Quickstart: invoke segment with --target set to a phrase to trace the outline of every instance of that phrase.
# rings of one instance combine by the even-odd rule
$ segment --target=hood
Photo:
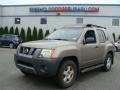
[[[55,40],[37,40],[39,41],[34,41],[23,43],[22,42],[22,46],[27,47],[41,48],[54,48],[67,45],[72,45],[76,43],[77,42],[69,41]]]

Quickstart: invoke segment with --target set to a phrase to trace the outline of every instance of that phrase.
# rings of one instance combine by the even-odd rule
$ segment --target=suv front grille
[[[32,55],[35,53],[36,49],[36,48],[25,47],[21,47],[20,50],[20,52],[21,54]]]

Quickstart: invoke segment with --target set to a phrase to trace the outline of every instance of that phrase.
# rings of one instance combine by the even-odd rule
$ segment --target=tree
[[[38,40],[44,39],[43,38],[43,30],[41,29],[39,29],[38,36]]]
[[[31,41],[32,40],[31,29],[32,28],[28,27],[27,34],[27,39],[26,37],[27,41]]]
[[[35,26],[33,30],[32,40],[37,40],[37,28]]]
[[[14,29],[15,28],[11,27],[9,32],[10,34],[14,34]]]
[[[15,29],[15,35],[19,35],[19,31],[17,26]]]
[[[116,40],[116,37],[114,31],[113,34],[112,33],[114,41]]]
[[[4,34],[8,34],[9,32],[8,33],[8,28],[7,25],[4,29]]]
[[[49,30],[46,30],[45,37],[49,35]]]
[[[0,29],[0,35],[4,34],[4,30],[2,26]]]
[[[21,29],[20,36],[22,39],[24,43],[26,39],[25,38],[25,31],[22,27]]]

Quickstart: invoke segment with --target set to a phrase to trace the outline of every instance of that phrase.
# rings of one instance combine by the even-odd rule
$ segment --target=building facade
[[[22,27],[26,29],[29,27],[33,28],[35,26],[38,28],[42,28],[43,30],[47,30],[48,28],[51,32],[52,31],[55,29],[57,29],[67,25],[80,24],[94,24],[103,26],[107,27],[110,32],[112,33],[112,32],[116,33],[116,36],[120,35],[120,5],[104,4],[42,4],[38,5],[4,5],[0,6],[0,26],[4,27],[7,26],[10,28],[12,25],[15,29],[15,27],[22,28]]]

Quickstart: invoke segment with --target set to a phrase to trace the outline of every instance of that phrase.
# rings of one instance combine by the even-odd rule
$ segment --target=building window
[[[47,24],[47,19],[46,18],[42,18],[41,17],[40,24]]]
[[[15,18],[15,24],[20,24],[21,18]]]
[[[83,18],[76,18],[76,23],[79,24],[83,24]]]
[[[119,19],[112,19],[112,26],[119,26]]]

